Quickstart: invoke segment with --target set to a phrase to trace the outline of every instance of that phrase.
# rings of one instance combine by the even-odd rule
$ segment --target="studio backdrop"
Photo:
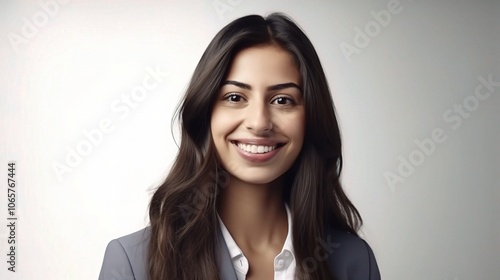
[[[277,11],[285,12],[297,22],[314,44],[327,75],[342,133],[344,162],[341,179],[345,190],[362,215],[365,222],[360,234],[372,247],[384,280],[491,280],[500,278],[500,32],[500,1],[432,1],[390,0],[364,1],[302,1],[198,0],[182,1],[54,0],[22,1],[6,0],[0,2],[0,220],[0,279],[97,280],[107,242],[148,225],[148,204],[153,190],[166,176],[176,155],[179,137],[177,124],[171,122],[175,109],[204,50],[217,31],[234,19],[249,14],[265,15]],[[133,279],[117,272],[116,279]]]

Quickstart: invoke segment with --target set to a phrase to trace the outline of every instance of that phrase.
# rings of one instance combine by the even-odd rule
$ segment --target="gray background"
[[[109,240],[146,226],[150,190],[164,178],[175,156],[177,148],[171,134],[170,121],[174,110],[203,51],[216,32],[231,20],[244,15],[283,11],[293,17],[305,31],[316,47],[328,76],[341,127],[344,144],[345,164],[342,178],[346,191],[364,217],[365,223],[361,234],[372,246],[384,279],[492,280],[500,278],[500,190],[500,128],[499,124],[500,86],[481,100],[474,95],[482,77],[500,83],[500,1],[342,1],[251,1],[247,0],[161,1],[0,1],[0,150],[0,182],[7,182],[7,162],[17,161],[17,273],[7,272],[7,228],[0,225],[0,279],[97,279],[105,247]],[[124,101],[151,75],[148,69],[159,71],[156,86],[129,105]],[[112,127],[90,144],[85,135],[97,129],[103,120]],[[435,130],[443,134],[426,155],[415,142],[429,142]],[[6,183],[0,192],[0,217],[6,224],[7,212]],[[389,11],[391,18],[382,26],[373,15]],[[79,146],[85,153],[79,161],[70,156]],[[369,43],[360,43],[358,28],[369,35]],[[348,56],[341,48],[347,45],[358,50]],[[401,177],[398,182],[387,181],[388,172]],[[414,171],[403,170],[401,166],[407,160]],[[457,106],[465,107],[463,115],[456,111]],[[481,87],[480,94],[488,94],[487,88]]]

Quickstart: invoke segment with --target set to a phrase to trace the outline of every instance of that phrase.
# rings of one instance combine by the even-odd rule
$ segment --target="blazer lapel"
[[[220,274],[220,280],[237,280],[236,272],[232,263],[230,255],[228,249],[221,231],[219,226],[218,228],[218,239],[217,258],[218,256],[217,263],[219,268]]]

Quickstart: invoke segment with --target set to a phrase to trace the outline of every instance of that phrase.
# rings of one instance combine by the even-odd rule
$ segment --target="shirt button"
[[[290,256],[290,253],[289,252],[285,252],[285,256],[288,257]]]

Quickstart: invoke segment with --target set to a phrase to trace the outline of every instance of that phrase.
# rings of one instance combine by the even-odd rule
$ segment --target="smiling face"
[[[275,46],[261,46],[244,49],[235,56],[226,78],[223,83],[213,109],[211,119],[211,131],[218,157],[224,168],[230,175],[232,180],[237,180],[252,184],[264,184],[269,183],[280,177],[291,167],[301,150],[304,138],[305,115],[301,89],[301,78],[298,69],[289,53]]]

